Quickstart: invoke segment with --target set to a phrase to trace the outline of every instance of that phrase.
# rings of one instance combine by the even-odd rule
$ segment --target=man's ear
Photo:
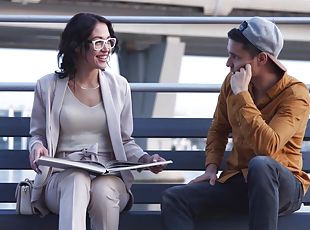
[[[265,65],[266,64],[268,60],[268,56],[267,53],[263,52],[260,52],[257,56],[258,63],[261,65]]]

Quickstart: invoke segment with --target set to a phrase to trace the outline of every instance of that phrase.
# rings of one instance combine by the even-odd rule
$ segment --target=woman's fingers
[[[30,163],[31,167],[36,173],[41,174],[41,171],[38,166],[36,162],[41,156],[47,156],[48,154],[48,150],[43,146],[35,146],[29,156]]]

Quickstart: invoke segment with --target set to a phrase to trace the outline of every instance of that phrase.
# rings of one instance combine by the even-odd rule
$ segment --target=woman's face
[[[112,51],[113,45],[115,40],[113,40],[110,36],[110,34],[107,25],[104,23],[98,22],[95,26],[91,34],[88,39],[89,47],[83,54],[79,55],[80,59],[80,64],[87,65],[90,69],[104,69],[106,68],[109,57]]]

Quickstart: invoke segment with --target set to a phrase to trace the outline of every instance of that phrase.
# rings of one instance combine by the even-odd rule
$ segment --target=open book
[[[173,162],[170,160],[166,161],[162,161],[144,164],[142,163],[137,163],[125,161],[116,161],[118,160],[111,161],[104,165],[99,162],[91,161],[74,161],[66,159],[60,158],[54,158],[50,157],[42,156],[35,162],[39,165],[48,166],[61,169],[74,168],[74,167],[86,170],[93,174],[102,174],[100,175],[127,170],[142,169],[146,169],[150,167],[161,165],[169,164]]]

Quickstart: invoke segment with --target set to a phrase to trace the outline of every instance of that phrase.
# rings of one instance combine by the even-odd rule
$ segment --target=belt
[[[79,161],[88,160],[92,161],[99,162],[98,156],[103,155],[108,153],[110,152],[98,152],[98,143],[95,144],[90,146],[91,147],[80,149],[82,150],[70,151],[64,151],[56,153],[57,157],[66,158],[73,161]]]

